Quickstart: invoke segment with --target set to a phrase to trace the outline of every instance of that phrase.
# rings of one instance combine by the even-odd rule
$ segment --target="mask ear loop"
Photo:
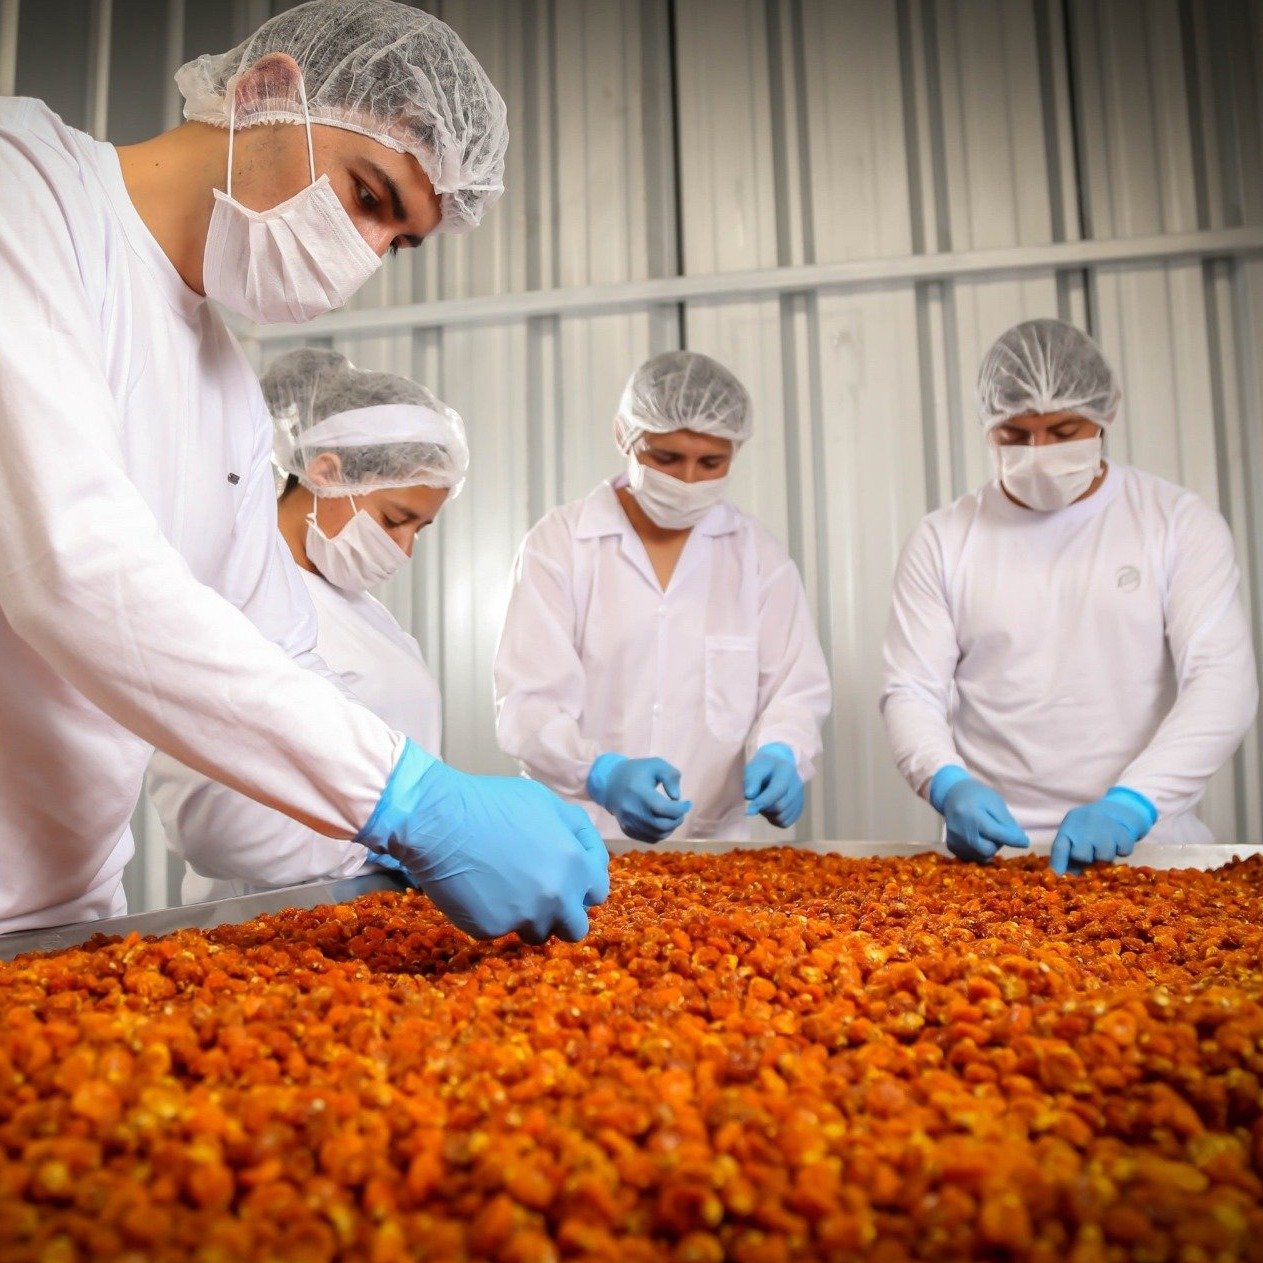
[[[305,77],[300,74],[299,86],[300,98],[303,110],[306,131],[309,162],[310,182],[314,185],[316,181],[316,174],[314,160],[314,151],[310,117],[307,96],[305,89]]]
[[[328,536],[320,525],[318,519],[318,505],[323,497],[317,492],[313,492],[313,500],[312,511],[307,517],[325,539],[330,540],[336,537]],[[349,499],[352,511],[352,521],[358,513],[354,501],[354,497],[348,494],[347,498]]]
[[[234,140],[237,85],[234,79],[232,90],[232,99],[230,107],[230,124],[229,128],[226,189],[227,198],[232,199],[232,183],[234,159]]]
[[[319,534],[324,535],[323,528],[320,526],[318,518],[318,508],[321,497],[313,487],[312,492],[312,507],[307,519],[311,526],[314,527]],[[329,536],[323,536],[328,540]]]
[[[309,176],[311,185],[316,182],[313,141],[310,117],[304,77],[300,75],[299,84],[300,99],[304,116],[309,162]],[[230,110],[230,120],[228,146],[228,164],[226,186],[226,194],[231,200],[232,194],[232,182],[234,159],[235,119],[237,90],[234,82]]]

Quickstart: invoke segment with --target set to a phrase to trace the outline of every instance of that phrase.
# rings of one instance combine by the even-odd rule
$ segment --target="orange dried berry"
[[[185,1178],[188,1195],[194,1204],[204,1210],[224,1210],[231,1204],[235,1191],[235,1181],[232,1173],[228,1168],[217,1162],[205,1162],[194,1166]]]
[[[978,1219],[978,1230],[981,1240],[986,1244],[1016,1251],[1027,1251],[1033,1243],[1034,1235],[1029,1213],[1021,1196],[1016,1190],[987,1196],[980,1207]]]
[[[111,1128],[119,1121],[122,1111],[118,1093],[111,1085],[102,1080],[88,1080],[75,1089],[70,1101],[70,1106],[73,1112],[104,1130]]]
[[[69,1198],[73,1192],[74,1182],[70,1168],[62,1161],[51,1159],[44,1162],[34,1171],[31,1183],[31,1191],[37,1198]]]
[[[0,966],[0,1257],[35,1258],[40,1247],[113,1257],[334,1259],[485,1258],[494,1263],[570,1258],[638,1263],[722,1258],[748,1263],[863,1257],[874,1263],[1006,1255],[1041,1263],[1245,1257],[1263,1236],[1263,969],[1263,860],[1209,874],[1100,867],[1074,882],[1053,881],[1044,862],[1027,858],[979,869],[934,858],[854,861],[777,849],[717,856],[645,853],[614,860],[614,892],[584,944],[471,943],[419,896],[387,894],[144,943],[136,937]]]
[[[724,1246],[716,1236],[708,1232],[693,1231],[687,1234],[677,1243],[671,1255],[672,1263],[723,1263],[725,1256]]]

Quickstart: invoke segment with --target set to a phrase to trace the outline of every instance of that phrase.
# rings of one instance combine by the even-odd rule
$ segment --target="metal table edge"
[[[243,922],[264,914],[345,902],[376,891],[400,891],[408,888],[400,878],[383,871],[357,877],[308,883],[214,901],[125,916],[15,932],[0,936],[0,960],[8,960],[25,953],[55,951],[76,946],[97,935],[124,936],[134,932],[144,937],[158,936],[184,929],[206,929]]]

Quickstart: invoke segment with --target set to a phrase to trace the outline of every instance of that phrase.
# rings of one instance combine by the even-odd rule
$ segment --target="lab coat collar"
[[[207,300],[189,288],[141,218],[127,190],[116,148],[108,143],[97,142],[101,160],[97,169],[103,189],[114,213],[120,223],[132,249],[159,286],[169,305],[187,320],[194,320]]]
[[[627,477],[625,473],[600,483],[584,500],[576,529],[576,538],[588,539],[611,535],[623,535],[634,530],[616,495],[616,491],[627,485]],[[707,536],[720,536],[736,532],[740,523],[739,511],[727,501],[722,501],[712,509],[694,529],[697,533]]]

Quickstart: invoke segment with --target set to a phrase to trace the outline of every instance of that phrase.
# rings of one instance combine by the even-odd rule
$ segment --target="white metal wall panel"
[[[951,249],[964,249],[1045,242],[1052,239],[1043,114],[1037,70],[1039,62],[1033,6],[1001,0],[981,0],[961,5],[940,0],[936,7],[942,118],[941,125]]]
[[[776,187],[765,4],[760,0],[693,0],[676,6],[677,116],[684,272],[709,273],[778,265],[776,215],[780,190]]]
[[[823,425],[812,436],[811,461],[818,464],[817,532],[821,537],[835,689],[831,756],[825,767],[836,837],[933,837],[931,813],[911,794],[893,766],[876,703],[881,680],[881,656],[894,564],[901,546],[927,508],[920,420],[923,414],[918,377],[905,369],[918,358],[915,294],[905,290],[861,295],[821,294],[817,303],[817,356]]]
[[[555,270],[544,273],[540,281],[568,286],[647,278],[651,274],[649,241],[652,231],[662,232],[661,213],[655,225],[653,195],[648,186],[641,15],[637,7],[615,0],[571,0],[558,6],[555,55],[556,95],[550,98],[555,131],[555,146],[547,174],[555,190],[556,233],[548,238],[556,259]],[[671,155],[661,152],[658,157],[668,163]],[[541,215],[541,227],[552,222]]]
[[[1243,591],[1247,606],[1253,612],[1255,657],[1263,663],[1263,635],[1260,631],[1259,605],[1263,593],[1263,431],[1260,422],[1263,387],[1263,263],[1255,262],[1234,270],[1221,264],[1211,268],[1207,295],[1210,341],[1214,349],[1218,452],[1220,460],[1220,505],[1233,531],[1241,561]],[[1259,775],[1263,759],[1258,725],[1246,738],[1230,772],[1219,774],[1209,792],[1204,816],[1214,829],[1225,832],[1242,820],[1258,820],[1263,812],[1263,784]]]
[[[860,3],[805,5],[802,16],[802,64],[789,83],[805,106],[799,175],[809,216],[812,252],[780,259],[781,264],[901,256],[913,251],[907,123],[905,119],[897,7],[886,0],[864,0]]]
[[[1118,366],[1128,393],[1111,444],[1118,455],[1192,487],[1226,513],[1239,545],[1258,652],[1263,634],[1263,261],[1209,257],[838,286],[791,286],[776,294],[704,292],[589,311],[566,300],[586,287],[953,251],[982,251],[1263,225],[1263,11],[1251,0],[518,0],[432,0],[488,68],[510,108],[509,190],[481,230],[388,262],[351,309],[387,313],[409,304],[553,291],[555,309],[436,328],[383,319],[371,332],[310,333],[367,366],[414,374],[458,408],[468,421],[473,465],[467,490],[417,542],[417,563],[381,594],[418,639],[445,688],[449,758],[474,771],[506,770],[492,737],[490,666],[513,555],[527,526],[553,505],[577,497],[620,466],[608,429],[626,374],[649,353],[683,344],[717,355],[737,369],[755,397],[759,429],[735,468],[735,497],[786,540],[799,564],[834,671],[837,703],[802,836],[930,837],[936,820],[896,777],[876,710],[880,644],[897,550],[922,514],[991,476],[973,414],[973,376],[989,341],[1017,319],[1053,313],[1090,325]],[[179,58],[228,47],[292,0],[239,0],[216,6],[177,0],[59,0],[66,22],[37,0],[0,0],[0,87],[48,96],[72,123],[128,141],[171,124],[175,102],[166,80]],[[1257,728],[1207,797],[1206,815],[1221,837],[1263,837],[1263,745]],[[174,881],[143,809],[136,820],[141,855],[127,882],[137,906],[158,904]],[[247,348],[260,367],[292,343],[264,334]]]

